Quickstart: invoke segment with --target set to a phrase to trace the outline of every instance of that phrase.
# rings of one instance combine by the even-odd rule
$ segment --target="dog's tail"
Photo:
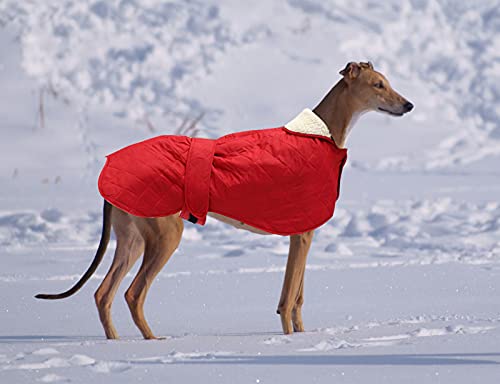
[[[96,254],[91,264],[87,270],[77,283],[67,291],[57,294],[37,294],[35,297],[39,299],[44,299],[53,300],[65,298],[70,296],[77,292],[89,279],[98,267],[103,258],[109,242],[111,230],[111,217],[112,205],[105,200],[103,210],[103,224],[101,238]]]

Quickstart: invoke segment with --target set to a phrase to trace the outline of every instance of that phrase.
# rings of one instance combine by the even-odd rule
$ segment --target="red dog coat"
[[[306,110],[295,119],[284,127],[233,133],[215,140],[171,135],[160,136],[129,146],[109,155],[99,178],[98,185],[101,195],[113,205],[133,215],[145,217],[161,217],[181,212],[180,217],[204,225],[208,211],[217,213],[270,233],[282,235],[298,234],[317,228],[332,217],[339,192],[341,172],[348,152],[336,146],[323,122],[311,110]]]

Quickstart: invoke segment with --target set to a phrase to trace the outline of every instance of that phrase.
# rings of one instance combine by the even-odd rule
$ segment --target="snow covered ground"
[[[174,11],[153,1],[5,2],[0,2],[0,83],[2,87],[0,106],[0,260],[0,383],[63,382],[143,382],[270,383],[282,382],[401,383],[446,383],[497,382],[500,377],[500,7],[499,1],[420,0],[372,2],[302,0],[247,2],[178,2]],[[105,341],[93,301],[93,293],[109,266],[114,241],[99,271],[77,295],[57,303],[34,300],[35,293],[62,291],[77,280],[94,255],[101,228],[101,203],[95,182],[105,154],[146,137],[175,131],[184,117],[195,118],[203,111],[200,136],[217,136],[234,131],[282,125],[305,107],[313,107],[340,76],[336,73],[350,60],[371,60],[391,81],[393,86],[416,105],[415,111],[400,119],[373,114],[361,118],[348,141],[349,161],[343,176],[342,192],[334,218],[317,231],[307,263],[304,313],[306,333],[283,336],[276,310],[287,256],[287,238],[240,232],[210,219],[204,228],[187,223],[182,245],[153,285],[145,309],[154,332],[167,338],[162,341],[142,341],[121,298],[135,271],[126,277],[112,310],[121,341]],[[45,89],[45,127],[41,127],[37,116],[40,88]],[[50,97],[49,87],[58,91],[58,97]]]

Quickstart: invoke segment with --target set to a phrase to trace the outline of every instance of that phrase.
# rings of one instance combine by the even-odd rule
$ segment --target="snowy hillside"
[[[0,106],[0,237],[2,268],[0,275],[0,382],[167,382],[319,382],[448,383],[495,382],[500,375],[500,2],[496,0],[467,2],[447,0],[359,1],[290,0],[286,1],[75,1],[1,0],[0,5],[0,82],[3,91]],[[181,246],[152,287],[145,310],[155,332],[168,338],[158,342],[142,342],[122,298],[135,272],[126,276],[112,311],[122,341],[105,341],[92,296],[112,260],[113,241],[103,264],[81,293],[60,302],[39,302],[32,297],[39,292],[58,292],[70,286],[88,266],[98,243],[101,229],[101,202],[95,183],[106,154],[144,138],[178,131],[182,123],[198,120],[199,136],[216,137],[230,132],[283,125],[305,107],[314,107],[339,78],[338,71],[351,60],[369,60],[388,77],[395,89],[415,104],[415,111],[400,119],[372,113],[361,118],[348,141],[349,157],[334,218],[317,231],[310,253],[306,278],[304,316],[306,333],[283,336],[276,310],[288,248],[288,238],[240,232],[210,219],[204,228],[187,223]]]

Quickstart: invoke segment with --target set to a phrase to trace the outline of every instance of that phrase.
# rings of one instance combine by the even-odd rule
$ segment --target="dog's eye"
[[[376,88],[383,89],[384,87],[383,83],[382,82],[378,82],[374,84],[375,89]]]

